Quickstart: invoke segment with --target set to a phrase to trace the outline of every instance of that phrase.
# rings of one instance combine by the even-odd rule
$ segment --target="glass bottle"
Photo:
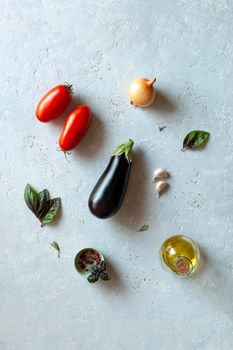
[[[160,254],[163,264],[175,273],[180,276],[185,277],[191,276],[196,270],[200,260],[200,251],[198,245],[193,240],[186,236],[182,235],[176,235],[167,239],[163,244],[160,249]]]

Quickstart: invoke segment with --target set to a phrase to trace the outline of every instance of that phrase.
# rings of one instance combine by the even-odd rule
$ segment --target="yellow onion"
[[[132,81],[129,87],[128,92],[130,99],[130,103],[136,106],[145,107],[146,107],[152,104],[155,98],[155,90],[153,86],[156,80],[156,78],[149,80],[145,78],[137,78]]]

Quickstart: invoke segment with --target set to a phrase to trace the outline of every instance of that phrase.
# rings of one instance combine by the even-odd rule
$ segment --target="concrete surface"
[[[197,349],[224,350],[233,349],[233,304],[232,300],[233,276],[233,179],[233,141],[232,137],[233,81],[232,63],[233,49],[233,3],[229,0],[175,0],[127,0],[71,1],[59,0],[2,0],[0,14],[1,89],[0,104],[0,124],[1,132],[0,173],[1,185],[0,250],[1,281],[0,294],[0,350],[92,350]],[[39,123],[34,116],[35,107],[41,95],[56,84],[65,81],[74,84],[75,99],[69,109],[80,103],[88,103],[93,111],[92,127],[85,139],[66,161],[62,153],[57,151],[57,140],[66,115],[47,125]],[[135,141],[133,169],[127,194],[122,210],[113,218],[105,221],[98,220],[88,212],[87,202],[90,191],[108,162],[112,150],[130,137]],[[197,240],[202,250],[203,264],[198,274],[191,280],[178,279],[161,268],[158,253],[161,244],[168,236],[181,232]],[[23,193],[27,181],[39,190],[47,187],[52,196],[62,196],[62,213],[55,224],[42,228],[24,204]],[[86,246],[99,248],[106,255],[112,280],[108,283],[89,284],[76,273],[73,263],[76,252]],[[130,81],[137,76],[153,77],[157,76],[157,99],[153,107],[143,110],[134,108],[128,104],[127,87]],[[212,133],[206,149],[196,152],[180,152],[183,138],[191,129],[203,129]],[[170,190],[157,201],[151,179],[153,169],[164,166],[171,173]],[[61,247],[61,259],[50,245],[55,239]],[[135,232],[143,224],[151,225],[147,232]],[[159,133],[158,127],[165,125],[166,129]]]

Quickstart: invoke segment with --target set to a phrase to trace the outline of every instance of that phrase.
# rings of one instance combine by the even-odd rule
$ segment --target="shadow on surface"
[[[155,100],[152,105],[148,107],[149,110],[153,112],[153,111],[158,112],[162,115],[164,116],[176,112],[178,109],[178,107],[174,101],[163,91],[158,89],[158,91],[156,88],[156,96]]]
[[[195,294],[205,302],[210,304],[217,312],[224,312],[231,320],[233,317],[232,291],[233,289],[233,275],[229,273],[233,271],[233,263],[230,270],[229,265],[225,264],[223,260],[211,262],[206,253],[203,247],[202,248],[199,244],[201,255],[200,265],[196,274],[193,275],[190,281],[195,284]]]
[[[107,259],[107,267],[106,271],[109,275],[110,279],[109,281],[100,281],[99,285],[101,285],[101,288],[109,291],[110,290],[116,293],[117,294],[125,294],[126,292],[126,287],[123,283],[121,276],[115,265],[114,266],[108,258]]]

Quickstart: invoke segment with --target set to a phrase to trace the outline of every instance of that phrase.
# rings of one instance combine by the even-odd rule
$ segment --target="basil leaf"
[[[98,280],[98,276],[96,274],[92,273],[87,277],[88,282],[93,283],[94,283]]]
[[[150,226],[146,224],[145,223],[142,227],[137,230],[137,232],[140,232],[147,231],[149,227]]]
[[[187,134],[183,142],[183,150],[187,149],[188,148],[197,148],[202,146],[208,141],[210,134],[209,132],[198,130],[194,130]]]
[[[47,202],[46,214],[45,215],[42,219],[41,222],[42,226],[51,222],[56,214],[60,206],[60,202],[61,202],[60,198],[55,198],[48,201]]]
[[[101,271],[105,271],[106,269],[106,262],[107,261],[103,260],[100,265],[100,269]]]
[[[91,266],[91,272],[95,273],[99,272],[99,267],[94,264]]]
[[[58,210],[60,206],[61,201],[60,198],[56,198],[49,200],[49,193],[47,189],[45,189],[41,192],[37,193],[30,184],[27,184],[25,188],[24,194],[24,198],[26,203],[29,208],[41,222],[42,224],[41,226],[51,222],[54,217],[57,213]]]
[[[101,272],[100,274],[100,278],[103,280],[108,281],[106,280],[110,280],[110,279],[109,275],[105,272]]]
[[[44,189],[44,190],[38,193],[39,200],[39,204],[37,212],[37,214],[39,218],[43,218],[43,217],[45,214],[45,212],[47,205],[46,206],[48,199],[49,201],[49,193],[47,189]]]
[[[33,188],[30,184],[27,184],[25,188],[24,195],[25,202],[29,209],[37,216],[37,211],[39,203],[39,199],[38,194]]]
[[[57,242],[55,241],[51,243],[51,246],[55,249],[56,249],[58,253],[58,257],[60,258],[60,248]]]

